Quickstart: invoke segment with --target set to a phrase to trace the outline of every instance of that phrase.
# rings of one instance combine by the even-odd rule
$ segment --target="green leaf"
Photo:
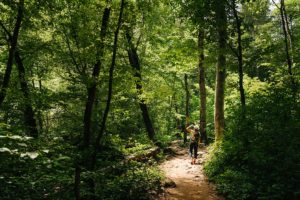
[[[11,150],[5,147],[1,148],[0,147],[0,152],[7,152],[11,153]]]
[[[20,157],[24,157],[27,156],[31,158],[32,159],[34,159],[38,157],[39,155],[39,153],[35,152],[27,152],[25,153],[21,153]]]

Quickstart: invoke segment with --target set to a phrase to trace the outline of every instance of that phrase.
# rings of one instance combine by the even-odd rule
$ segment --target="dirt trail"
[[[160,169],[164,171],[167,178],[171,179],[176,183],[176,187],[172,188],[166,188],[164,193],[157,200],[224,200],[224,198],[216,194],[216,193],[212,185],[208,181],[204,174],[203,169],[203,164],[205,157],[207,153],[205,148],[199,148],[197,163],[195,165],[191,165],[191,160],[188,154],[187,148],[183,148],[179,146],[179,142],[175,141],[170,148],[177,154],[168,160],[164,162],[160,165]]]

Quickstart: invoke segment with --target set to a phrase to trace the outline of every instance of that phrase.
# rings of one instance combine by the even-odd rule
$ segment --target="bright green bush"
[[[36,140],[24,136],[14,135],[6,125],[0,124],[0,139],[0,200],[13,200],[64,199],[74,199],[74,164],[79,155],[74,146],[63,143],[63,138],[58,138],[54,140],[48,140],[46,145],[42,140]],[[82,168],[81,179],[81,191],[82,199],[87,199],[91,196],[86,180],[92,178],[96,184],[96,197],[99,199],[149,199],[148,191],[157,191],[160,186],[161,174],[155,166],[155,162],[147,162],[143,163],[135,162],[124,162],[126,155],[143,153],[145,149],[152,147],[150,144],[144,144],[134,141],[134,145],[130,148],[125,148],[126,142],[116,136],[108,136],[103,142],[97,157],[97,171],[88,171]]]
[[[267,93],[254,95],[248,102],[246,117],[240,117],[241,115],[238,110],[228,120],[227,129],[223,141],[212,148],[213,155],[205,167],[206,172],[210,179],[215,181],[220,192],[224,193],[228,199],[262,199],[295,200],[300,198],[300,175],[299,171],[300,161],[300,108],[293,96],[289,91],[282,88],[273,86]]]

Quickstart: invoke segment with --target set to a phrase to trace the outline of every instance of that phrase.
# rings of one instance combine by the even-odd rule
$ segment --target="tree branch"
[[[276,3],[274,0],[272,0],[273,4],[280,10],[281,9]]]
[[[227,44],[233,53],[238,57],[239,56],[237,51],[233,46],[232,44],[228,43]]]
[[[3,24],[1,20],[0,21],[0,25],[4,31],[7,35],[9,39],[10,42],[12,40],[12,36],[10,32],[9,33],[8,28],[7,30],[4,24]]]
[[[136,51],[140,43],[142,36],[142,34],[140,34],[137,41],[135,49]]]
[[[64,33],[66,41],[66,42],[70,56],[72,60],[74,65],[75,65],[76,68],[79,73],[82,73],[80,69],[79,64],[78,64],[74,55],[74,53],[71,47],[70,42],[67,35],[65,34]],[[66,32],[65,30],[64,32]]]

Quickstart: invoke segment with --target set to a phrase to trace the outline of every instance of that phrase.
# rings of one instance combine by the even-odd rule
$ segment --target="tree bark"
[[[292,89],[295,97],[296,90],[295,81],[293,76],[292,67],[293,63],[290,52],[290,47],[292,47],[291,40],[289,32],[289,27],[285,8],[285,4],[284,0],[280,0],[280,12],[282,24],[282,30],[283,28],[285,47],[286,59],[288,67],[288,73],[290,77],[291,85],[292,83]]]
[[[103,56],[104,52],[104,41],[106,36],[108,23],[110,15],[111,7],[105,8],[103,13],[102,20],[100,35],[100,41],[97,48],[96,58],[96,62],[93,69],[92,78],[91,83],[88,83],[87,90],[87,95],[88,95],[85,108],[84,117],[83,124],[84,122],[83,139],[83,145],[84,149],[88,149],[91,144],[92,133],[91,132],[91,120],[93,112],[93,108],[96,96],[97,87],[97,83],[100,72],[101,64],[102,66],[101,60]],[[76,166],[75,175],[75,182],[74,189],[76,200],[80,200],[80,165],[84,165],[87,170],[93,170],[95,166],[97,150],[96,146],[99,147],[95,144],[94,150],[91,154],[92,157],[84,158],[83,164],[79,162]],[[93,196],[90,198],[95,199],[94,195],[95,193],[95,183],[92,178],[88,178],[85,182],[89,185],[90,192]]]
[[[90,145],[91,135],[91,120],[93,109],[93,105],[95,100],[96,94],[98,77],[100,72],[101,64],[101,58],[103,57],[104,47],[104,41],[106,36],[107,28],[108,23],[110,14],[110,8],[105,8],[102,19],[102,22],[100,36],[100,43],[97,51],[97,59],[93,69],[92,80],[92,82],[88,84],[87,90],[88,96],[86,103],[84,115],[84,133],[83,131],[84,139],[84,146],[87,146],[86,147]]]
[[[24,4],[24,0],[20,0],[19,3],[18,8],[18,12],[16,22],[14,28],[13,34],[11,40],[11,46],[10,46],[8,58],[6,68],[4,77],[0,92],[0,108],[6,96],[7,90],[9,84],[12,68],[14,56],[17,46],[19,33],[21,26],[21,21],[22,23]]]
[[[187,141],[187,135],[186,126],[187,128],[190,124],[190,119],[189,106],[190,96],[188,86],[188,78],[187,74],[184,75],[185,91],[186,95],[185,110],[185,119],[184,136],[184,143],[188,142]]]
[[[225,88],[226,68],[226,53],[227,31],[227,23],[225,7],[225,1],[219,1],[215,3],[216,13],[216,21],[218,36],[218,60],[216,68],[216,75],[215,98],[215,109],[214,113],[215,133],[215,140],[218,141],[222,138],[225,126],[224,111],[224,92]]]
[[[238,13],[236,9],[236,2],[235,0],[231,1],[233,2],[233,11],[235,19],[237,31],[238,37],[237,39],[238,47],[237,55],[238,59],[238,64],[239,82],[240,99],[241,101],[242,109],[243,117],[245,113],[246,105],[245,94],[243,84],[243,55],[242,42],[241,35],[242,37],[241,24],[241,20],[238,15]]]
[[[37,125],[35,118],[34,110],[33,110],[31,101],[29,89],[25,76],[25,68],[24,66],[21,58],[18,51],[16,49],[15,54],[15,58],[17,65],[19,75],[19,79],[21,87],[25,100],[25,112],[24,110],[25,125],[27,126],[29,133],[29,135],[35,138],[39,137],[38,136],[38,132]]]
[[[138,55],[136,49],[133,45],[131,36],[127,30],[126,35],[126,36],[129,47],[127,51],[129,59],[130,64],[135,71],[134,76],[136,79],[135,83],[139,99],[139,105],[142,112],[142,116],[145,124],[148,135],[148,137],[152,140],[154,140],[155,133],[151,119],[149,114],[147,105],[142,97],[143,91],[142,80],[140,64]]]
[[[40,134],[45,131],[44,126],[43,117],[44,119],[43,114],[41,110],[41,106],[42,102],[40,98],[38,100],[38,106],[39,104],[37,111],[37,119],[39,128],[39,132]],[[38,81],[39,85],[38,83],[39,88],[39,92],[42,93],[42,81],[40,76]],[[34,79],[33,82],[33,87],[35,87],[34,84]],[[46,131],[47,132],[48,132],[47,128]]]
[[[178,103],[176,99],[177,95],[176,97],[176,91],[173,95],[174,103],[175,101],[174,105],[174,109],[176,114],[180,113],[179,112],[179,108]],[[176,115],[175,120],[175,126],[177,130],[181,130],[181,122],[180,117],[179,119]]]
[[[112,59],[109,72],[109,83],[108,94],[107,98],[106,105],[103,116],[101,126],[101,128],[98,135],[97,136],[94,147],[94,153],[92,156],[92,165],[94,168],[95,164],[97,151],[99,147],[100,143],[100,141],[103,135],[106,128],[106,122],[109,112],[112,96],[112,91],[114,70],[115,66],[117,49],[118,45],[118,39],[119,31],[121,27],[123,15],[124,8],[125,4],[125,0],[122,0],[120,4],[120,10],[117,27],[114,33],[114,37],[113,50]]]
[[[294,45],[294,38],[292,30],[292,27],[290,27],[290,24],[294,24],[290,21],[289,21],[285,6],[284,0],[282,1],[282,5],[283,3],[282,9],[285,21],[286,30],[287,30],[288,39],[290,47],[291,53],[290,52],[291,56],[291,60],[293,64],[293,58],[294,48],[293,43]]]
[[[198,67],[199,71],[199,78],[200,98],[200,126],[201,142],[203,142],[206,146],[208,141],[206,131],[206,95],[205,80],[205,76],[204,57],[204,35],[205,37],[204,29],[201,27],[199,27],[198,41],[199,61]]]
[[[286,58],[288,66],[288,71],[289,75],[293,76],[292,75],[292,61],[290,56],[289,47],[288,36],[287,29],[287,25],[284,14],[285,5],[284,0],[280,0],[280,10],[282,25],[283,32],[284,34],[285,48]]]
[[[119,31],[121,27],[125,0],[122,0],[120,4],[120,10],[117,27],[114,33],[114,39],[113,48],[112,59],[109,71],[108,95],[107,98],[106,105],[101,124],[101,127],[99,132],[95,140],[94,146],[93,147],[92,152],[88,158],[84,159],[84,163],[88,170],[92,171],[95,169],[96,163],[96,159],[100,143],[100,141],[103,135],[106,128],[106,123],[110,108],[111,101],[112,97],[112,91],[114,70],[115,66],[117,49],[118,43],[118,39]],[[93,179],[92,178],[88,178],[86,182],[87,182],[90,192],[92,195],[89,199],[96,199],[95,194],[95,183]],[[76,198],[80,199],[80,187],[76,188],[75,184],[74,190]],[[80,178],[80,172],[76,172],[75,175],[75,181],[78,176],[76,173],[79,173],[79,180]],[[104,14],[105,16],[105,12],[109,12],[105,10]],[[99,55],[100,57],[101,55],[101,51]],[[76,166],[77,168],[80,164]],[[86,147],[86,148],[90,145],[84,147]],[[92,74],[95,74],[95,70],[94,73]]]
[[[177,116],[175,120],[176,124],[176,129],[181,130],[181,125],[180,120]],[[175,108],[174,106],[175,110],[175,113],[179,113],[179,111],[177,103],[175,103]]]
[[[23,62],[17,49],[17,47],[15,47],[14,57],[16,62],[19,75],[19,79],[21,88],[22,93],[23,91],[25,107],[24,112],[24,120],[25,124],[27,127],[28,131],[28,135],[33,137],[36,138],[38,137],[38,131],[37,124],[35,118],[34,110],[33,110],[30,96],[30,92],[26,79],[25,72],[25,68],[23,64]],[[8,43],[12,46],[13,46],[13,37],[5,26],[1,22],[1,25],[3,29],[7,35],[8,39]]]

